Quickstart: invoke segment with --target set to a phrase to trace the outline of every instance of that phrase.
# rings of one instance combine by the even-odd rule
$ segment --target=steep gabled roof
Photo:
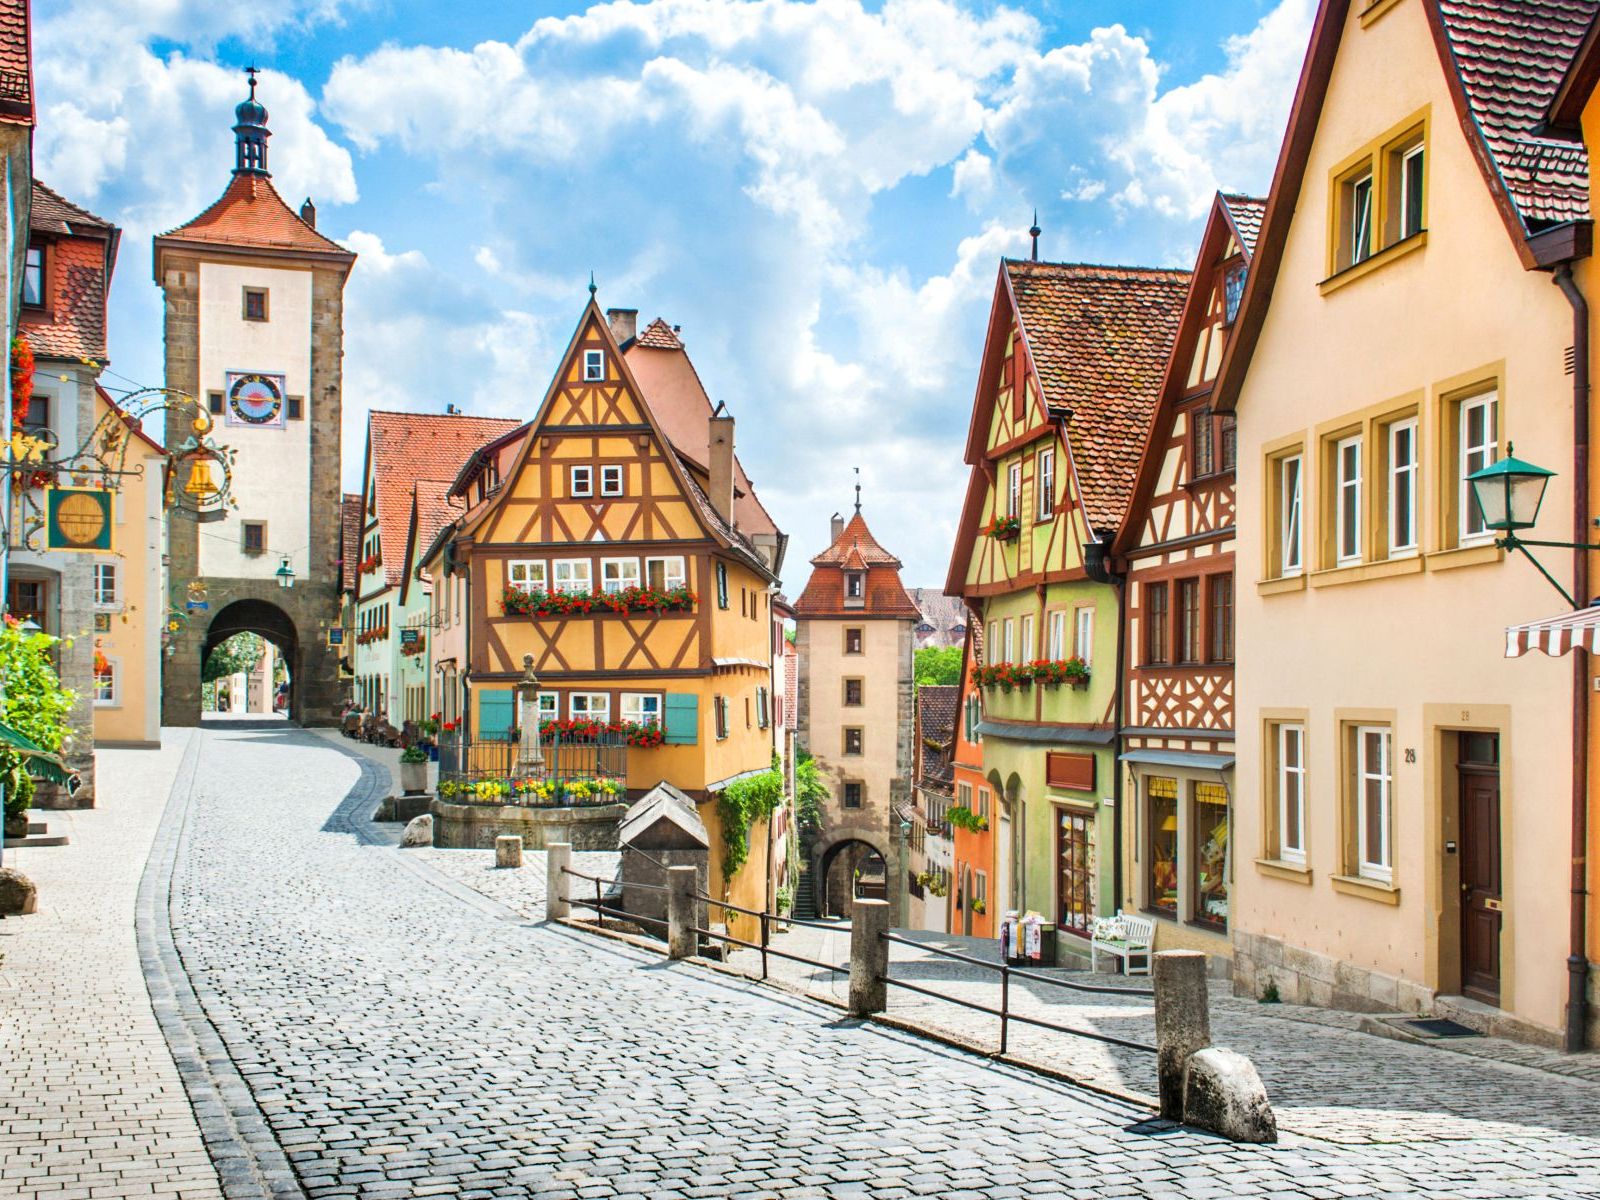
[[[1050,414],[1065,421],[1084,512],[1094,530],[1115,531],[1124,515],[1142,447],[1142,439],[1158,396],[1188,284],[1188,271],[1008,260],[1002,264],[1040,394]]]
[[[30,126],[34,124],[34,99],[30,39],[30,0],[0,0],[0,123]]]
[[[916,688],[918,752],[917,785],[948,794],[954,781],[952,756],[957,717],[960,709],[961,686],[920,684]]]
[[[684,350],[684,344],[675,329],[658,317],[649,324],[643,332],[635,339],[634,344],[645,348],[665,350]]]
[[[35,179],[31,187],[30,229],[54,239],[50,268],[44,276],[45,304],[23,309],[18,325],[38,357],[74,361],[89,359],[103,362],[107,356],[106,300],[120,239],[119,228],[76,205]]]
[[[203,246],[242,250],[263,250],[313,258],[341,265],[348,270],[356,254],[316,231],[287,206],[266,176],[252,173],[237,173],[217,201],[192,220],[155,237],[157,270],[162,249],[180,246]]]
[[[412,490],[412,508],[403,565],[405,574],[401,584],[401,603],[405,604],[411,585],[421,579],[420,568],[425,556],[432,548],[441,531],[465,512],[465,503],[452,497],[450,482],[443,480],[417,480]]]
[[[842,616],[917,618],[920,613],[899,578],[900,561],[877,542],[860,513],[856,512],[830,546],[811,560],[814,569],[803,591],[793,604],[797,617]],[[845,569],[865,571],[863,605],[850,607],[845,606],[844,577]]]
[[[117,226],[68,200],[36,178],[32,179],[32,193],[30,213],[30,228],[38,232],[64,236],[81,236],[103,238],[113,234]]]
[[[1267,202],[1265,198],[1235,194],[1219,193],[1217,198],[1239,241],[1246,259],[1253,256]]]

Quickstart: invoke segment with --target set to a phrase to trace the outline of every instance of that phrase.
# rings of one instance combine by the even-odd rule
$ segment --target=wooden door
[[[1498,1006],[1500,993],[1501,877],[1500,797],[1498,768],[1464,763],[1459,766],[1461,823],[1461,959],[1463,995]]]
[[[1058,931],[1088,937],[1095,915],[1093,871],[1091,866],[1090,825],[1092,815],[1076,809],[1057,809],[1058,830],[1057,837],[1059,896]]]

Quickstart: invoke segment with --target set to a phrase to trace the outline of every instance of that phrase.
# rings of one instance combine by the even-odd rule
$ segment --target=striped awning
[[[1600,607],[1592,606],[1585,609],[1569,612],[1507,628],[1506,658],[1517,657],[1535,650],[1554,656],[1563,655],[1576,648],[1600,654]]]

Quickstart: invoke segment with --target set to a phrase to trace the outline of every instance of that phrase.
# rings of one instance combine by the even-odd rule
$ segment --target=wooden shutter
[[[1096,759],[1093,754],[1051,751],[1047,753],[1047,783],[1050,787],[1068,790],[1091,791],[1095,788]]]
[[[698,695],[692,694],[666,693],[664,697],[664,743],[675,745],[695,745],[698,740]]]
[[[478,721],[477,738],[482,741],[509,741],[515,721],[515,702],[513,689],[479,689]]]

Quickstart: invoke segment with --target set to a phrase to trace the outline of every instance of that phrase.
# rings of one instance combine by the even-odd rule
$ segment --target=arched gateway
[[[154,239],[154,272],[165,298],[165,374],[167,387],[197,398],[216,423],[215,439],[233,449],[232,492],[237,504],[221,521],[199,522],[176,516],[168,523],[170,602],[189,617],[168,647],[163,676],[163,724],[194,725],[200,721],[201,669],[211,648],[238,631],[260,633],[283,651],[292,673],[292,712],[302,724],[333,724],[341,701],[337,650],[328,645],[327,630],[339,621],[342,292],[355,256],[315,230],[315,211],[308,199],[296,215],[275,191],[267,167],[267,111],[255,98],[253,75],[248,98],[236,109],[236,162],[230,184],[216,203],[188,223]],[[175,448],[191,435],[190,421],[169,414],[167,445]],[[203,599],[189,597],[188,587],[203,582]]]

